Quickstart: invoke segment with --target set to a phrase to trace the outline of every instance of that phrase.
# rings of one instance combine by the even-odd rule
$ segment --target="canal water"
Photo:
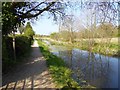
[[[98,88],[118,88],[118,61],[120,58],[116,57],[105,56],[103,55],[93,53],[75,48],[71,48],[63,46],[51,45],[50,42],[46,41],[43,42],[46,42],[49,46],[50,50],[53,54],[59,56],[57,57],[61,57],[64,60],[66,64],[73,72],[72,76],[74,80],[78,82],[79,84],[84,80],[88,82],[86,83],[90,83],[89,84]]]

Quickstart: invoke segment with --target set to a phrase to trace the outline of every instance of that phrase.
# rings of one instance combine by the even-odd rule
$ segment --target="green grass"
[[[38,40],[38,43],[41,51],[46,60],[47,64],[48,67],[52,76],[54,81],[56,84],[58,88],[66,88],[64,87],[71,88],[80,88],[80,87],[77,82],[74,81],[71,77],[72,71],[68,68],[66,67],[64,61],[60,58],[56,56],[49,52],[49,50],[48,46],[43,43],[42,41]]]
[[[105,43],[96,43],[91,47],[93,48],[91,52],[98,53],[103,54],[101,55],[115,56],[120,56],[120,52],[119,51],[120,45],[111,43],[109,45]],[[79,43],[81,42],[77,43],[79,42],[74,42],[73,44],[67,43],[68,44],[54,42],[53,41],[49,41],[53,44],[51,45],[61,45],[69,47],[78,48],[82,50],[88,50],[89,52],[89,47],[87,42],[85,42]],[[107,47],[109,51],[108,53],[107,51]]]

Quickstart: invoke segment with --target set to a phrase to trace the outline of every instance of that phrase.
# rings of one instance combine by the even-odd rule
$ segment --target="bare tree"
[[[66,30],[68,33],[69,42],[72,43],[74,42],[74,37],[73,24],[74,22],[73,15],[68,15],[64,17],[64,20],[62,20],[62,28],[65,28],[62,30]]]

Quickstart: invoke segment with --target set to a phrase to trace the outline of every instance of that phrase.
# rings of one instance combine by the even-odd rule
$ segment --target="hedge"
[[[10,36],[6,36],[4,37],[3,35],[2,40],[2,65],[3,71],[7,71],[8,69],[9,68],[13,66],[18,62],[21,62],[20,58],[24,57],[24,55],[25,57],[27,53],[29,53],[31,46],[32,39],[29,38],[23,35],[16,35],[15,38],[15,45],[16,49],[15,47],[16,51],[16,61],[14,60],[13,45],[13,38]]]
[[[15,42],[16,48],[16,55],[17,57],[24,56],[25,56],[28,51],[30,50],[31,44],[31,39],[27,37],[22,35],[20,35],[16,36],[16,40],[15,38],[16,42],[15,40],[16,44]]]

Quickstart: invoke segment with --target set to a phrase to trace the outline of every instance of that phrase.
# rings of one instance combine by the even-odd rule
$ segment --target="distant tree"
[[[64,41],[69,41],[70,39],[70,32],[67,30],[62,30],[58,33],[60,33],[60,39]]]
[[[50,37],[53,39],[58,40],[59,36],[59,34],[55,32],[54,32],[50,34]]]
[[[120,37],[120,24],[118,27],[118,35],[116,36]]]
[[[19,27],[18,28],[18,32],[19,30],[20,34],[24,34],[23,33],[25,29],[24,25],[23,24]]]
[[[103,23],[99,25],[98,29],[101,33],[100,32],[101,36],[102,37],[112,37],[114,31],[115,29],[115,25],[114,27],[112,23]]]
[[[67,15],[66,18],[65,16],[63,21],[62,19],[62,25],[61,29],[65,30],[67,31],[68,35],[67,39],[68,38],[69,38],[69,42],[72,43],[74,42],[74,32],[73,28],[74,24],[74,20],[73,16],[75,15]],[[63,30],[61,30],[61,31],[62,31]]]
[[[27,22],[27,24],[25,28],[24,33],[27,37],[32,38],[35,34],[35,32],[33,30],[32,25],[31,27],[30,22]]]

